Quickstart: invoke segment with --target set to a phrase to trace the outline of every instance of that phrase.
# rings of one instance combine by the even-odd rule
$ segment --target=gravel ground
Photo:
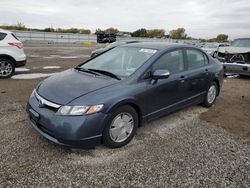
[[[187,108],[155,121],[151,122],[140,128],[131,143],[121,149],[110,149],[100,146],[93,150],[71,150],[54,144],[39,136],[30,126],[26,116],[25,109],[27,98],[37,83],[44,78],[28,80],[0,80],[0,163],[0,187],[133,187],[250,187],[250,141],[250,119],[249,115],[250,99],[250,82],[249,78],[226,79],[221,95],[214,106],[209,109],[197,106]],[[81,48],[57,48],[53,49],[43,48],[26,48],[29,62],[27,66],[33,73],[56,72],[73,66],[79,63],[89,55],[91,49]],[[61,66],[61,70],[43,70],[42,66]],[[80,57],[64,59],[57,56],[50,58],[43,58],[51,55],[78,56]]]

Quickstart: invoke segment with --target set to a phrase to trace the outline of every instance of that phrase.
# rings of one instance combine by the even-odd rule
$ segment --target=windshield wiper
[[[88,69],[88,70],[100,73],[104,75],[106,75],[110,77],[114,78],[118,80],[120,80],[122,79],[118,76],[108,71],[96,69]]]
[[[82,67],[77,66],[77,67],[74,68],[79,71],[88,73],[93,74],[97,76],[98,76],[100,75],[88,69],[86,69]]]

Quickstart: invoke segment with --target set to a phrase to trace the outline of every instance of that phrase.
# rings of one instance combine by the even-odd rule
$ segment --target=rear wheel
[[[0,78],[7,78],[11,77],[14,73],[15,71],[15,67],[14,63],[10,60],[5,58],[0,58]]]
[[[214,103],[216,99],[218,92],[218,86],[216,82],[212,82],[212,83],[209,88],[206,94],[206,96],[204,100],[203,105],[206,107],[211,107]]]
[[[138,126],[138,117],[137,113],[133,107],[127,105],[118,108],[113,112],[111,113],[107,124],[104,129],[103,134],[103,142],[107,147],[114,148],[118,148],[123,146],[129,143],[134,136]]]

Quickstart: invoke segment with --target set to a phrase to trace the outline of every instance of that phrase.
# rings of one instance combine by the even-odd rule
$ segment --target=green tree
[[[154,29],[150,30],[147,30],[148,37],[152,38],[156,37],[157,38],[161,38],[165,36],[165,30],[163,29]]]
[[[218,43],[219,42],[227,42],[228,40],[228,35],[224,34],[220,34],[216,37]]]
[[[47,32],[55,32],[55,30],[56,29],[52,28],[48,27],[50,28],[45,28],[44,31]]]
[[[16,26],[16,30],[26,30],[27,29],[25,25],[23,23],[19,22],[14,26]]]
[[[118,33],[120,31],[118,29],[111,27],[104,30],[106,33]]]
[[[185,29],[183,28],[176,28],[178,29],[171,30],[170,33],[170,37],[173,39],[186,39],[187,38],[187,34],[185,33]]]
[[[133,32],[132,32],[131,36],[134,37],[148,37],[148,34],[146,29],[144,28],[142,28],[137,30]]]
[[[20,22],[19,22],[15,25],[4,25],[0,26],[0,28],[8,30],[28,30],[24,24]]]
[[[65,30],[67,34],[68,33],[79,33],[79,30],[76,28],[70,28]]]
[[[91,30],[87,29],[82,29],[84,28],[80,29],[79,28],[79,32],[83,34],[91,34]]]

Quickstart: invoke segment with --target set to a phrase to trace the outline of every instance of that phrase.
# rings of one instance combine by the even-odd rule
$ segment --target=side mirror
[[[153,73],[152,78],[155,80],[162,79],[166,79],[170,76],[170,72],[168,70],[164,70],[160,69],[159,70],[155,70]]]

